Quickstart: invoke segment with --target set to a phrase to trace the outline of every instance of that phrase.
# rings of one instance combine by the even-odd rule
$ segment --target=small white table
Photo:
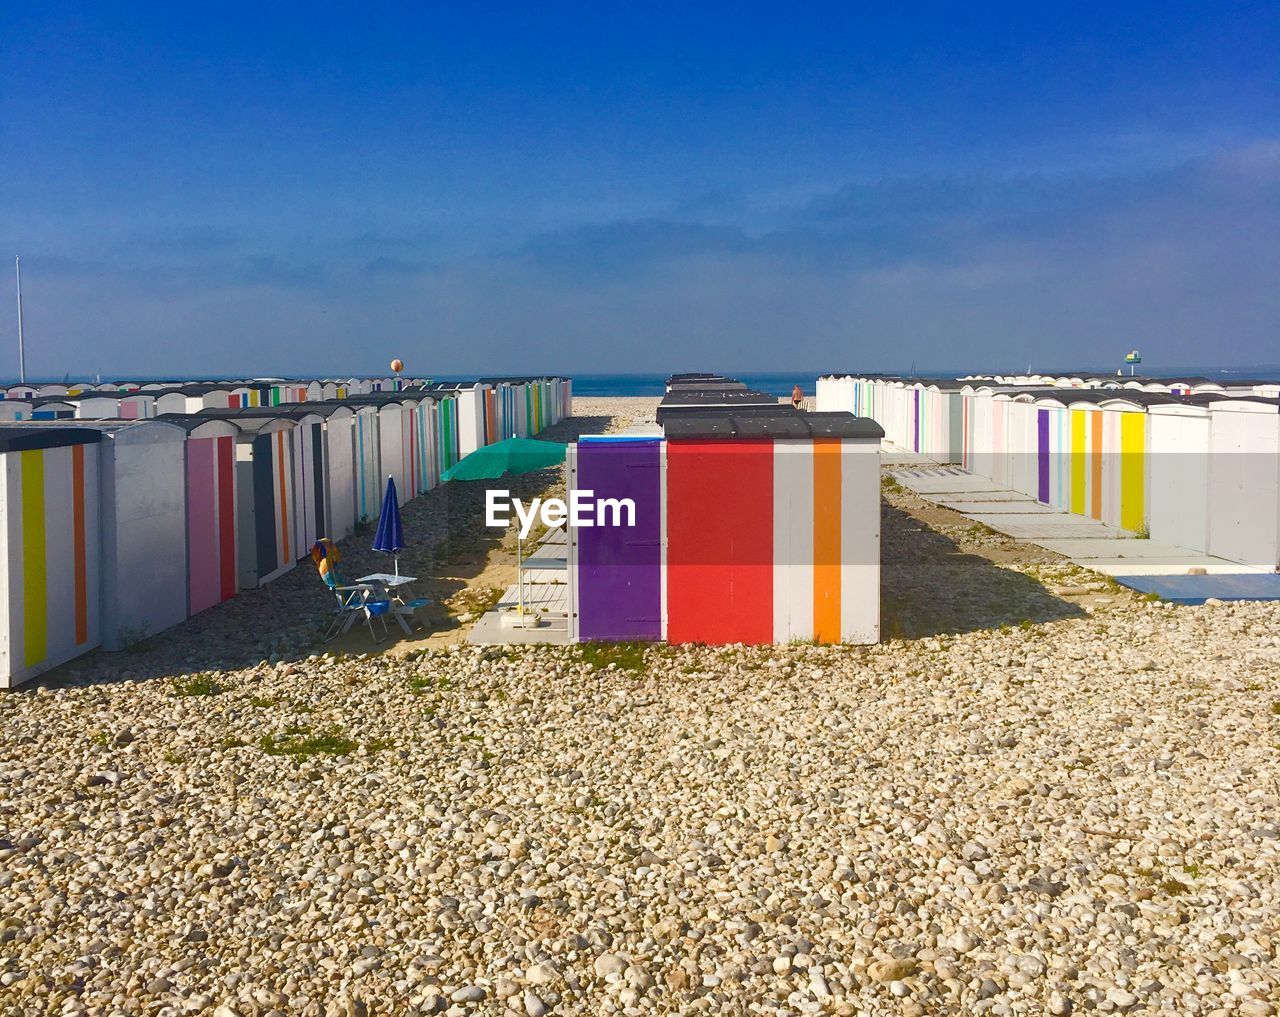
[[[405,588],[417,581],[417,577],[379,573],[360,577],[356,582],[360,584],[377,585],[386,590],[392,603],[391,613],[407,636],[413,634],[406,617],[412,617],[416,608],[408,607],[406,595],[409,591]]]

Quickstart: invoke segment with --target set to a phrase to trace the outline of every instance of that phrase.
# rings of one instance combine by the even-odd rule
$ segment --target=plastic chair
[[[391,602],[379,588],[366,584],[344,585],[336,566],[340,556],[336,545],[328,538],[321,538],[310,550],[322,580],[335,597],[336,610],[322,638],[324,643],[345,634],[359,618],[363,618],[375,643],[388,636],[387,617],[391,611]],[[374,630],[373,618],[381,619],[383,632],[380,638]]]

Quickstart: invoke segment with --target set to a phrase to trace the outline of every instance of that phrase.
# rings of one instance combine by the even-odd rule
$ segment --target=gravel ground
[[[872,648],[436,648],[409,657],[306,655],[284,644],[252,665],[193,671],[178,635],[149,649],[136,678],[104,681],[86,664],[80,677],[0,696],[0,1011],[9,1014],[309,1014],[514,1013],[1061,1014],[1081,1011],[1269,1015],[1280,987],[1280,605],[1165,606],[1090,581],[1090,574],[1018,555],[986,534],[924,529],[909,496],[893,491],[885,506],[885,590],[894,597],[896,637]],[[599,430],[618,403],[576,400]]]

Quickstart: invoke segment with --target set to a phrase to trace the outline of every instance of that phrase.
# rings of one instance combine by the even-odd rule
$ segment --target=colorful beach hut
[[[242,590],[255,589],[268,583],[295,566],[297,559],[297,518],[295,501],[294,442],[292,435],[295,422],[284,415],[252,415],[244,411],[205,411],[199,416],[233,423],[236,428],[236,473],[235,477],[238,587]]]
[[[5,599],[0,614],[0,687],[12,688],[97,646],[100,638],[100,541],[97,445],[102,436],[91,428],[5,425],[0,430],[0,580]]]
[[[663,426],[666,434],[666,508],[667,640],[672,642],[755,643],[816,639],[821,642],[874,642],[879,636],[879,452],[883,430],[873,422],[843,414],[799,414],[728,416],[684,413]]]
[[[185,552],[187,587],[185,597],[187,615],[192,616],[235,596],[238,590],[238,537],[237,533],[236,446],[240,431],[230,420],[201,415],[167,415],[156,419],[183,429],[187,436],[184,448],[184,474],[186,499]]]

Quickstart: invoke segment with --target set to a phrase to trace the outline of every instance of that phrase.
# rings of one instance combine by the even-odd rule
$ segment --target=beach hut
[[[853,410],[851,394],[845,390],[853,384],[853,378],[831,375],[819,376],[815,384],[815,408],[821,412],[848,411]]]
[[[354,403],[349,398],[344,402],[352,409],[352,511],[356,522],[364,522],[377,517],[380,507],[382,476],[379,456],[378,409],[375,405]]]
[[[293,503],[291,524],[288,529],[291,540],[284,548],[296,560],[305,557],[319,537],[328,535],[328,488],[326,444],[324,434],[324,417],[309,407],[288,403],[273,407],[263,407],[232,411],[204,411],[225,415],[243,428],[245,420],[281,419],[290,421],[293,425],[282,440],[289,446],[286,460],[290,473],[289,487]]]
[[[1082,391],[1073,393],[1068,408],[1070,415],[1070,512],[1100,520],[1103,515],[1103,491],[1104,459],[1103,432],[1101,411],[1096,401],[1086,397],[1091,394]]]
[[[31,400],[31,420],[69,420],[75,418],[78,407],[77,401],[64,398],[42,397],[37,397]]]
[[[341,403],[309,403],[308,406],[324,418],[326,505],[327,517],[324,535],[336,540],[342,539],[354,532],[356,521],[355,439],[354,435],[356,415],[352,407]]]
[[[260,395],[258,389],[248,384],[235,384],[228,387],[228,393],[227,408],[232,409],[246,408],[259,405]]]
[[[992,393],[991,400],[990,462],[992,481],[1000,488],[1010,488],[1009,458],[1008,453],[1009,405],[1014,397],[1014,393],[1007,389],[1001,389]]]
[[[76,419],[93,420],[141,420],[155,415],[155,399],[151,393],[124,393],[86,392],[77,397],[67,397],[67,401],[74,405]]]
[[[1063,394],[1055,392],[1037,397],[1034,401],[1035,423],[1035,496],[1037,500],[1063,511],[1070,511],[1070,440],[1069,413]]]
[[[879,449],[884,430],[874,422],[843,413],[722,416],[698,413],[674,415],[666,425],[666,637],[670,642],[757,643],[812,639],[822,642],[873,642],[879,637]]]
[[[102,436],[91,428],[8,425],[0,428],[0,543],[0,588],[5,594],[0,616],[0,687],[11,688],[98,646],[100,626],[100,540],[97,445]]]
[[[93,446],[97,450],[99,486],[101,616],[100,643],[105,650],[120,651],[187,618],[187,599],[185,446],[187,431],[169,422],[149,421],[76,421],[71,426],[95,431],[102,439]],[[57,423],[44,426],[56,428],[68,425]]]
[[[439,484],[437,441],[438,431],[434,424],[437,414],[435,397],[420,390],[405,393],[413,405],[413,424],[415,435],[416,494],[424,494]]]
[[[529,391],[527,382],[520,378],[509,383],[510,392],[507,428],[511,436],[528,436],[528,409]]]
[[[292,434],[296,422],[283,415],[258,415],[243,411],[206,411],[198,416],[233,423],[236,428],[236,475],[235,479],[238,587],[242,590],[255,589],[268,583],[295,566],[297,559],[297,519],[295,497],[294,441]]]
[[[295,500],[297,520],[295,547],[302,558],[318,538],[324,535],[337,541],[351,534],[355,526],[355,487],[354,408],[343,401],[308,401],[304,404],[293,404],[249,412],[267,415],[283,415],[296,423],[292,435]]]
[[[651,438],[585,436],[569,448],[566,464],[570,491],[592,491],[598,505],[609,499],[631,499],[635,507],[633,524],[570,528],[572,591],[570,635],[577,640],[660,640],[663,636],[663,481],[665,446],[660,434]]]
[[[916,383],[914,387],[918,393],[919,403],[919,451],[934,461],[941,463],[960,463],[962,448],[962,403],[959,383],[931,381]],[[851,404],[847,411],[854,412]]]
[[[1153,403],[1168,401],[1167,395],[1143,392],[1132,392],[1121,395],[1114,393],[1098,405],[1102,413],[1104,463],[1103,474],[1104,491],[1102,521],[1130,532],[1148,532],[1146,513],[1146,469],[1147,407]]]
[[[1038,456],[1039,447],[1038,418],[1033,395],[1029,393],[1011,394],[1005,406],[1004,449],[1006,460],[1006,483],[1011,490],[1035,498],[1039,495]]]
[[[457,399],[455,394],[446,394],[443,390],[433,389],[433,393],[437,396],[438,429],[439,433],[438,450],[439,473],[442,473],[460,460],[461,456],[458,432],[458,418]]]
[[[1206,403],[1174,402],[1150,407],[1148,413],[1148,514],[1151,539],[1206,554],[1209,547],[1210,439],[1210,410]]]
[[[237,533],[236,444],[240,431],[230,420],[201,415],[167,415],[157,420],[182,429],[186,435],[184,450],[185,515],[186,614],[192,616],[234,597],[238,590],[238,537]]]
[[[0,421],[11,422],[31,419],[32,407],[30,402],[16,398],[5,398],[0,401]]]
[[[658,404],[655,417],[660,425],[671,415],[677,415],[687,411],[710,412],[716,411],[729,412],[752,407],[761,407],[771,412],[780,405],[777,398],[767,393],[744,389],[715,388],[704,390],[677,390],[667,393]]]
[[[434,394],[451,394],[455,401],[453,423],[456,429],[459,456],[464,457],[487,444],[487,402],[486,393],[490,387],[480,382],[452,382],[433,385],[428,391]]]
[[[347,402],[374,406],[377,410],[377,451],[380,473],[375,483],[379,492],[383,490],[387,476],[394,477],[398,488],[405,498],[411,497],[416,471],[413,460],[416,443],[414,430],[413,413],[416,403],[411,399],[391,391],[347,398]],[[369,504],[370,511],[376,516],[382,499],[380,492]]]
[[[204,409],[224,409],[231,408],[232,390],[221,386],[209,384],[195,384],[173,388],[155,396],[155,409],[157,413],[198,413]]]
[[[35,397],[49,399],[68,395],[68,386],[61,384],[45,384],[36,387],[35,393]]]
[[[5,391],[5,399],[14,399],[26,401],[34,400],[37,396],[37,390],[34,386],[23,384],[8,387]]]
[[[1210,402],[1209,554],[1272,571],[1280,570],[1280,399],[1251,396]]]

